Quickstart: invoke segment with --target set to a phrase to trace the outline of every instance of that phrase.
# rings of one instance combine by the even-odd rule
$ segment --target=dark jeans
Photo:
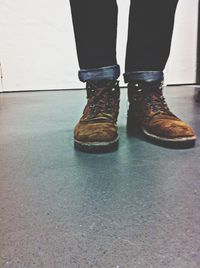
[[[163,70],[166,64],[169,55],[174,22],[174,16],[178,0],[131,0],[129,18],[128,39],[127,44],[124,79],[126,83],[132,80],[145,80],[149,81],[163,79]],[[78,59],[80,68],[79,73],[79,77],[81,81],[107,78],[114,79],[118,78],[120,74],[120,69],[117,63],[116,54],[117,19],[118,9],[116,0],[70,0],[71,10],[75,36]]]

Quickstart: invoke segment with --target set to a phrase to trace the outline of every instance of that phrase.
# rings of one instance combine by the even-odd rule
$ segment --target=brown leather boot
[[[74,132],[74,144],[77,149],[88,152],[106,152],[114,149],[118,146],[117,120],[119,109],[119,104],[120,90],[118,81],[108,81],[91,81],[86,83],[87,95],[88,100],[82,115],[81,119],[75,127]]]
[[[147,137],[161,145],[169,147],[180,148],[184,148],[193,147],[195,144],[196,137],[191,127],[181,120],[170,111],[166,103],[162,93],[162,87],[163,83],[159,81],[153,82],[135,81],[137,82],[130,82],[128,85],[128,97],[130,105],[129,105],[127,125],[127,130],[129,134],[134,134],[140,130]]]

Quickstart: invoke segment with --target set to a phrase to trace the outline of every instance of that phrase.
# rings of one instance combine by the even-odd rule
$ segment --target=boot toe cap
[[[184,138],[195,138],[195,134],[193,130],[189,125],[184,122],[180,120],[164,120],[164,119],[153,123],[150,128],[151,128],[151,130],[154,134],[158,134],[163,137],[171,139]]]
[[[75,128],[74,131],[74,138],[77,140],[85,142],[98,142],[111,141],[117,138],[117,126],[111,123],[100,123],[88,124],[84,124],[78,123]]]

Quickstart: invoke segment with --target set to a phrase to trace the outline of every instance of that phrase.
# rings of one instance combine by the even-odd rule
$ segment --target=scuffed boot
[[[75,127],[74,132],[74,144],[76,148],[82,151],[91,152],[105,152],[110,151],[116,148],[118,144],[117,121],[119,110],[119,103],[120,93],[119,82],[115,80],[103,80],[101,81],[89,81],[86,83],[87,95],[88,100],[83,112],[81,119]]]
[[[152,82],[138,81],[128,83],[128,97],[130,105],[129,106],[127,124],[127,130],[129,134],[133,134],[140,131],[148,138],[157,143],[164,146],[175,148],[186,148],[193,147],[195,144],[196,138],[195,134],[190,126],[181,120],[170,111],[167,105],[163,96],[162,91],[163,83],[160,81]]]

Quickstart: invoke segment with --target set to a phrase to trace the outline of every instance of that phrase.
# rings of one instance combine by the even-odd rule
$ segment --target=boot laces
[[[115,107],[116,99],[118,103],[119,96],[118,98],[117,93],[117,89],[119,82],[117,81],[112,81],[105,84],[100,85],[96,84],[93,82],[88,82],[87,85],[87,91],[88,97],[87,95],[88,100],[89,112],[89,116],[90,118],[94,118],[98,116],[109,117],[111,117],[112,113],[117,107]]]
[[[155,114],[161,114],[172,115],[166,102],[165,98],[162,94],[162,89],[160,88],[156,89],[154,89],[152,93],[148,96],[146,97],[147,103],[151,106],[152,110]]]
[[[170,110],[166,102],[165,98],[162,93],[163,83],[164,82],[160,82],[160,84],[156,83],[155,84],[152,89],[152,85],[146,86],[150,88],[143,89],[139,84],[135,84],[137,94],[136,92],[136,94],[133,100],[137,102],[137,100],[141,98],[141,101],[144,97],[144,101],[145,99],[147,105],[151,107],[152,111],[154,112],[154,116],[160,114],[174,116],[172,112]]]

